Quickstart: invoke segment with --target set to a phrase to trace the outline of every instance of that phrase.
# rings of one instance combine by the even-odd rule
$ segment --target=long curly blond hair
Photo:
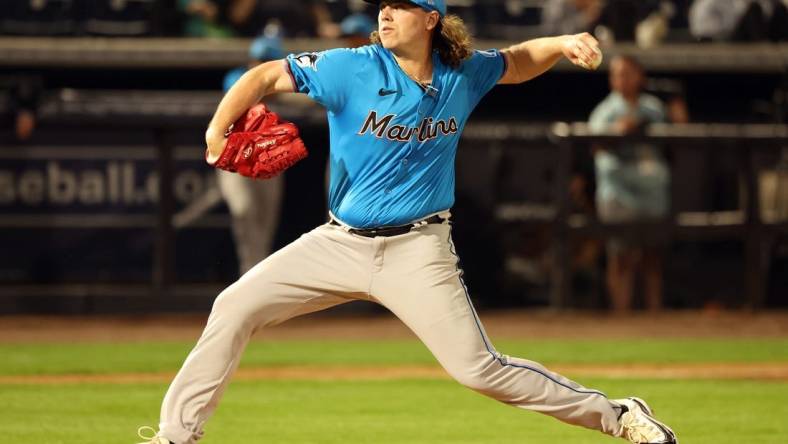
[[[434,50],[438,51],[441,61],[445,64],[455,68],[459,67],[461,63],[472,55],[472,39],[463,20],[459,17],[455,15],[446,15],[439,22],[437,27],[433,32],[433,37],[432,42]],[[373,31],[370,36],[371,43],[376,44],[381,44],[380,36],[377,31]]]

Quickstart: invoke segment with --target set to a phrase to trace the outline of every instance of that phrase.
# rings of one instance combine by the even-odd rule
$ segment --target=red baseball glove
[[[225,147],[219,158],[213,165],[214,167],[257,179],[266,179],[274,177],[308,155],[305,145],[299,136],[298,128],[292,123],[280,120],[277,114],[268,110],[264,104],[259,104],[251,108],[232,125],[226,135],[228,139]]]

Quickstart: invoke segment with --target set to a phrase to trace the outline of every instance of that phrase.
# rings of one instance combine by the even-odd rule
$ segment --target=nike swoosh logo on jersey
[[[381,88],[378,92],[379,96],[387,96],[392,94],[397,93],[397,90],[387,90],[383,88]]]

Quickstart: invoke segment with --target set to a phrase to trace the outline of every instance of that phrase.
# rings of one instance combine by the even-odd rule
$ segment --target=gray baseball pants
[[[619,432],[618,411],[605,396],[549,371],[538,363],[501,354],[493,348],[472,305],[463,281],[448,222],[421,226],[404,235],[368,238],[349,233],[341,226],[326,224],[318,227],[261,262],[221,293],[215,302],[204,332],[172,383],[164,399],[161,412],[160,435],[178,444],[194,444],[203,434],[203,427],[217,406],[251,336],[257,329],[277,324],[296,316],[320,310],[353,300],[370,300],[385,306],[407,325],[429,349],[447,372],[461,384],[504,403],[550,415],[562,421],[615,435]]]

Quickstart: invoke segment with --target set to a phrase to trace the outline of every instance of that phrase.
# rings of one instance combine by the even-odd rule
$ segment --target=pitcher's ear
[[[437,27],[440,21],[440,16],[438,12],[432,11],[431,11],[428,16],[427,25],[427,30],[431,31]]]

